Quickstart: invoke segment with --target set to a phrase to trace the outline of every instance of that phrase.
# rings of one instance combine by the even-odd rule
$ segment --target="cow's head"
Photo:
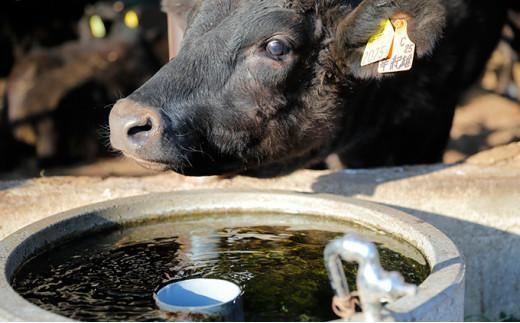
[[[127,98],[120,100],[113,108],[110,119],[112,145],[127,155],[150,167],[168,168],[190,175],[206,175],[232,173],[243,173],[260,176],[270,176],[285,173],[322,159],[339,147],[343,131],[349,125],[348,93],[358,79],[379,77],[374,66],[360,67],[361,56],[366,42],[384,18],[402,17],[408,20],[410,37],[417,43],[417,57],[429,54],[444,24],[444,11],[438,0],[363,0],[213,0],[196,2],[189,15],[183,44],[179,54],[146,83]]]

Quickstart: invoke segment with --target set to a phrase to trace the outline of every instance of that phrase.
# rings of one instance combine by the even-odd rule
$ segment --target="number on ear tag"
[[[383,60],[388,58],[391,50],[392,44],[394,37],[394,29],[389,19],[381,20],[378,30],[375,34],[371,36],[365,48],[364,54],[361,61],[361,66],[363,66]]]
[[[407,32],[407,22],[403,19],[398,19],[393,22],[395,29],[395,34],[390,58],[379,62],[378,71],[380,73],[390,73],[410,70],[412,68],[415,54],[415,44],[410,39]]]

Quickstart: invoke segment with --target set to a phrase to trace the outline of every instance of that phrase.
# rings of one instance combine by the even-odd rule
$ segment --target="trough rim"
[[[0,241],[0,319],[12,321],[72,321],[72,319],[47,311],[27,301],[14,291],[9,283],[15,270],[26,260],[47,243],[59,240],[70,236],[70,230],[75,230],[74,237],[94,229],[98,230],[121,223],[143,220],[150,215],[159,216],[183,215],[203,212],[210,209],[214,212],[245,211],[278,212],[288,214],[302,213],[345,220],[372,229],[385,231],[395,237],[406,241],[422,253],[430,265],[431,273],[419,286],[416,295],[404,297],[389,305],[387,309],[394,314],[397,321],[414,321],[428,318],[430,311],[438,312],[441,305],[460,302],[452,298],[456,290],[464,290],[465,264],[463,256],[455,244],[443,233],[432,225],[409,214],[377,203],[326,193],[312,193],[281,190],[225,189],[202,189],[148,194],[112,200],[73,209],[53,215],[24,227]],[[456,316],[463,321],[463,299],[462,306]]]

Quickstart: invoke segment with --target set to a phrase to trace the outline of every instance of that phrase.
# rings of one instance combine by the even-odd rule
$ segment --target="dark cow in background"
[[[111,141],[113,146],[146,166],[171,169],[188,175],[243,174],[255,176],[276,176],[320,162],[330,154],[337,153],[346,167],[370,167],[439,162],[447,142],[455,107],[464,91],[478,78],[497,43],[510,2],[481,0],[213,0],[195,2],[187,17],[183,44],[179,54],[138,90],[115,105],[110,114]],[[368,40],[377,30],[382,20],[397,18],[407,20],[409,37],[416,45],[415,61],[411,71],[381,75],[377,71],[377,64],[360,67],[361,58]]]
[[[7,0],[0,3],[0,171],[8,175],[14,171],[32,176],[39,173],[42,168],[60,166],[80,162],[92,161],[101,156],[111,156],[106,136],[99,136],[107,127],[109,108],[115,100],[130,93],[154,74],[168,59],[166,52],[166,25],[157,0],[124,0],[120,1],[104,0],[87,0],[21,1]]]

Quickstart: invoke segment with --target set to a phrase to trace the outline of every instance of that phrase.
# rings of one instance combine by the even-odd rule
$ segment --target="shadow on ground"
[[[2,191],[17,187],[24,185],[27,181],[28,180],[19,180],[5,181],[1,181],[0,179],[0,191]]]
[[[349,196],[360,195],[373,196],[378,187],[386,183],[408,179],[434,173],[454,167],[459,164],[435,164],[424,166],[412,166],[385,168],[363,169],[348,169],[322,176],[312,185],[313,191],[318,192],[338,194]],[[364,185],[355,185],[360,182]]]

